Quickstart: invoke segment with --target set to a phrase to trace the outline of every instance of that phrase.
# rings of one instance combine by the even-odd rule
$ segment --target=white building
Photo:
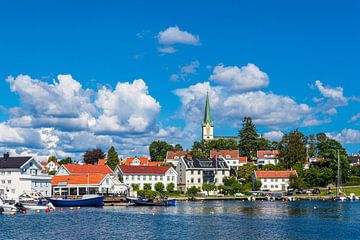
[[[210,159],[192,159],[181,158],[176,168],[178,175],[178,189],[183,192],[186,192],[188,188],[193,187],[201,188],[204,183],[209,183],[214,184],[217,186],[223,185],[223,179],[230,176],[230,168],[225,162],[224,158]]]
[[[296,176],[297,178],[297,172],[294,170],[273,170],[269,171],[256,171],[254,172],[252,178],[254,182],[256,179],[260,180],[262,184],[260,190],[279,191],[285,191],[288,189],[289,185],[289,180],[290,176]]]
[[[177,172],[172,167],[168,166],[138,166],[118,165],[115,170],[122,182],[126,184],[130,187],[134,184],[138,184],[140,189],[143,189],[145,183],[151,184],[153,190],[156,183],[158,182],[162,182],[166,188],[169,183],[173,183],[176,190],[177,184]]]
[[[225,161],[230,168],[235,169],[235,170],[244,165],[247,164],[247,158],[246,156],[242,157],[239,156],[239,150],[211,150],[210,153],[210,158],[224,158]]]
[[[7,154],[4,154],[4,158],[0,158],[0,197],[6,200],[13,200],[18,201],[20,195],[24,194],[24,193],[28,194],[35,193],[40,194],[45,197],[51,196],[51,177],[47,175],[41,174],[42,168],[41,164],[31,157],[11,157]]]
[[[256,163],[258,166],[271,164],[273,165],[277,165],[279,161],[278,160],[278,154],[279,154],[278,150],[258,150],[257,153],[257,161]]]
[[[57,162],[51,161],[49,162],[40,162],[40,164],[41,164],[43,168],[43,172],[46,173],[53,172],[53,171],[57,172],[60,166]]]

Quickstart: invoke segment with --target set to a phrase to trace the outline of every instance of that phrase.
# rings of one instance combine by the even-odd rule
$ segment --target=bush
[[[161,182],[157,182],[154,187],[155,187],[155,190],[160,193],[164,192],[165,187],[163,183]]]
[[[174,183],[169,183],[166,187],[167,192],[172,193],[174,192],[175,187]]]
[[[350,176],[348,180],[345,185],[351,186],[354,185],[360,185],[360,177],[358,176]]]
[[[191,196],[192,197],[196,196],[200,191],[200,189],[199,189],[194,186],[187,189],[187,195]]]
[[[133,184],[135,183],[131,184],[132,189],[137,192],[139,191],[139,184]]]
[[[147,190],[152,190],[152,187],[150,183],[145,183],[143,187],[144,190],[149,191]]]

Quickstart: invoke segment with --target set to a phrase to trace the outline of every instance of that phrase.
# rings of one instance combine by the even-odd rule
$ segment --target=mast
[[[339,194],[339,190],[341,182],[340,181],[340,159],[339,150],[337,150],[337,154],[338,160],[337,165],[338,163],[337,176],[337,195]]]

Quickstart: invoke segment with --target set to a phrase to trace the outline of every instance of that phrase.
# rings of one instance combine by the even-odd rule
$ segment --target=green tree
[[[242,186],[234,176],[230,177],[224,177],[223,181],[224,183],[222,187],[222,191],[226,194],[234,194],[243,190]]]
[[[58,162],[59,165],[68,164],[72,164],[73,162],[71,158],[72,157],[67,157],[63,159]]]
[[[57,171],[56,170],[53,170],[49,171],[48,175],[55,175]]]
[[[304,162],[306,158],[306,143],[307,139],[300,131],[296,129],[289,133],[290,134],[285,134],[279,144],[279,164],[285,168],[288,169],[292,168],[297,169],[303,169]]]
[[[175,187],[174,183],[170,182],[172,183],[167,184],[166,188],[167,192],[172,193],[174,192]]]
[[[207,192],[207,195],[209,195],[209,192],[214,190],[215,189],[215,185],[214,184],[204,183],[202,186],[202,190]]]
[[[48,164],[49,162],[53,162],[57,163],[58,162],[58,158],[57,160],[56,156],[50,156],[48,159]]]
[[[152,185],[149,183],[144,183],[143,190],[149,191],[147,190],[152,190]]]
[[[165,188],[164,184],[161,182],[157,182],[154,187],[157,192],[162,193],[164,192]]]
[[[174,147],[166,142],[164,141],[154,141],[150,144],[149,149],[151,160],[152,161],[164,161],[164,160],[166,157],[167,151],[171,151],[174,150]]]
[[[84,162],[87,164],[97,164],[99,159],[103,159],[105,158],[105,154],[102,150],[98,148],[98,149],[89,150],[84,153],[83,158]]]
[[[187,195],[193,197],[197,195],[200,191],[200,189],[196,188],[198,187],[193,186],[187,189]]]
[[[295,175],[290,175],[289,178],[289,188],[294,189],[299,189],[304,187],[304,182],[303,184],[302,178]]]
[[[261,188],[262,184],[261,180],[257,179],[255,179],[253,183],[253,190],[259,190]]]
[[[107,160],[106,164],[113,170],[115,169],[118,164],[119,158],[117,153],[113,145],[108,151],[107,156]]]
[[[231,139],[217,139],[219,140],[204,141],[198,142],[200,141],[195,141],[191,149],[191,151],[190,155],[194,158],[209,158],[210,156],[210,151],[214,149],[219,150],[234,150],[238,149],[238,147],[236,141]]]
[[[271,149],[272,147],[271,141],[268,140],[264,138],[261,137],[256,139],[255,138],[256,150],[264,150]]]
[[[283,166],[279,165],[267,164],[265,165],[259,166],[259,169],[264,170],[286,170]]]
[[[134,191],[138,192],[140,188],[139,185],[140,184],[136,184],[135,183],[131,184],[131,186],[133,190]]]
[[[239,145],[239,149],[242,154],[243,155],[247,156],[249,160],[253,160],[256,155],[257,145],[256,138],[257,140],[258,136],[255,125],[253,123],[251,118],[249,117],[245,117],[244,116],[242,129],[239,132],[239,138],[240,136]]]
[[[248,164],[247,164],[245,165],[244,165],[238,168],[237,172],[238,176],[238,177],[246,179],[245,180],[245,182],[251,182],[252,174],[254,173],[255,169],[252,165]]]
[[[174,147],[174,151],[183,151],[183,147],[179,144],[176,144]]]
[[[208,158],[210,154],[210,150],[209,143],[208,141],[204,141],[198,142],[200,141],[195,141],[191,149],[191,153],[189,154],[193,157],[191,158]]]

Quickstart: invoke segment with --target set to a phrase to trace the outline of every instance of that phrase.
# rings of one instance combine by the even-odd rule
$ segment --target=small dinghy
[[[167,199],[151,199],[140,198],[136,199],[133,199],[132,201],[135,205],[140,206],[175,206],[176,204],[176,200],[174,199],[169,200]]]

